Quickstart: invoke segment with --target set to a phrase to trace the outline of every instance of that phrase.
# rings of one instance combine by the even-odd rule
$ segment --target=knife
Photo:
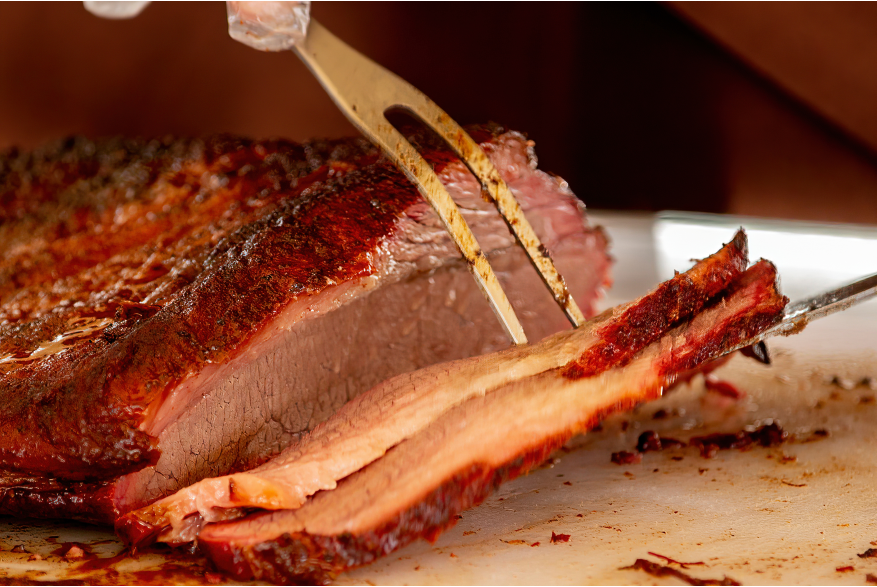
[[[770,363],[763,341],[768,338],[780,335],[787,336],[800,332],[812,321],[846,309],[877,296],[877,273],[876,273],[840,287],[797,302],[790,303],[786,308],[782,319],[777,324],[761,333],[730,348],[723,355],[748,347],[754,347],[754,353],[758,359]]]

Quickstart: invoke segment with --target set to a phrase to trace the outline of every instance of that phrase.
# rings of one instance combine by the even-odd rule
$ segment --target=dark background
[[[422,89],[462,124],[492,120],[526,132],[536,143],[541,167],[562,176],[591,208],[638,210],[680,209],[877,224],[877,134],[868,123],[877,117],[877,87],[868,86],[877,68],[877,11],[873,8],[833,8],[828,5],[670,5],[650,3],[316,3],[312,14],[344,40]],[[80,3],[4,3],[0,5],[0,148],[15,145],[29,147],[69,134],[161,136],[231,132],[256,137],[340,136],[355,133],[294,55],[259,53],[228,38],[224,3],[155,3],[132,21],[106,21],[88,14]]]

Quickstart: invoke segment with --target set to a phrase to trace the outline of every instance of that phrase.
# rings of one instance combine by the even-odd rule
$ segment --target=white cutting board
[[[769,368],[738,356],[717,373],[748,393],[745,399],[734,402],[705,393],[699,379],[656,402],[606,422],[603,430],[576,439],[550,465],[506,485],[479,507],[464,513],[456,527],[443,534],[434,545],[419,541],[376,563],[338,578],[339,584],[681,584],[674,578],[654,578],[639,570],[619,570],[640,558],[660,563],[649,551],[684,562],[704,562],[683,571],[699,579],[720,579],[726,575],[742,584],[863,584],[867,573],[877,575],[877,558],[862,559],[855,555],[877,546],[877,407],[876,389],[858,384],[864,377],[877,377],[877,301],[813,324],[799,336],[770,343],[776,363]],[[614,287],[606,303],[613,304],[641,295],[672,269],[687,269],[685,260],[675,259],[677,239],[690,246],[690,256],[705,256],[729,239],[741,220],[724,217],[595,213],[591,216],[608,228],[617,262]],[[645,454],[641,464],[621,466],[609,462],[612,452],[633,449],[640,433],[649,429],[680,440],[717,431],[732,432],[777,419],[786,430],[806,439],[816,429],[828,429],[830,437],[813,442],[792,442],[776,448],[720,451],[713,459],[703,459],[695,448]],[[877,232],[861,228],[743,222],[789,235],[788,250],[808,251],[806,242],[825,234],[841,239],[821,246],[838,247],[844,262],[877,241]],[[56,541],[107,540],[111,534],[76,525],[0,523],[0,545],[5,551],[17,542],[46,553],[56,546],[42,541],[45,535],[60,535]],[[835,286],[843,271],[856,271],[858,264],[831,263],[831,255],[813,265],[795,266],[795,258],[782,248],[780,270],[796,297]],[[66,565],[55,557],[29,563],[25,556],[0,551],[0,563],[13,575],[16,569],[42,569],[50,580]],[[125,573],[140,568],[156,568],[161,559],[153,556],[117,564],[118,581],[149,579]],[[752,258],[770,257],[763,240],[752,236]],[[162,574],[163,580],[197,580],[200,574]],[[877,271],[876,258],[861,261],[861,274]],[[121,546],[111,542],[96,546],[99,552],[116,553]],[[551,532],[571,535],[569,542],[550,544]],[[651,419],[659,408],[676,415],[665,419]]]

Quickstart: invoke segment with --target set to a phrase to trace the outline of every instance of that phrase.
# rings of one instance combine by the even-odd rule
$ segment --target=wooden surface
[[[317,2],[313,8],[315,17],[346,42],[420,88],[460,123],[498,122],[525,132],[535,141],[541,169],[560,174],[589,206],[631,210],[678,209],[877,224],[877,158],[860,136],[876,122],[874,93],[872,4],[685,4],[677,10],[660,3],[445,3],[375,3]],[[155,3],[129,22],[102,20],[86,12],[81,3],[9,2],[0,5],[0,117],[0,147],[31,147],[69,135],[186,136],[228,132],[259,138],[339,137],[356,132],[293,54],[265,54],[229,39],[223,2]],[[831,95],[833,108],[819,106],[808,84]],[[837,27],[848,12],[855,28],[847,34]],[[842,35],[838,46],[825,44],[839,29]],[[779,75],[790,58],[794,77]],[[844,59],[843,48],[856,51],[850,59]],[[842,122],[849,109],[857,119]]]
[[[872,151],[877,151],[877,117],[874,112],[877,101],[877,76],[874,71],[877,63],[877,4],[866,2],[855,3],[841,2],[737,2],[705,3],[671,2],[673,9],[693,23],[752,66],[845,130],[868,145]]]

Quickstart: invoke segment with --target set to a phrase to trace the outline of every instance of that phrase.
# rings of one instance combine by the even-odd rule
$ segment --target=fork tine
[[[535,233],[510,189],[488,157],[477,143],[449,116],[427,97],[417,90],[412,88],[422,96],[424,103],[410,111],[436,131],[465,163],[487,192],[518,241],[524,248],[540,276],[551,291],[554,298],[574,327],[578,327],[585,319],[580,309],[571,295],[564,280],[557,270],[547,249],[543,246]]]
[[[514,342],[521,345],[527,341],[524,331],[492,269],[456,205],[430,166],[404,137],[389,123],[384,114],[389,108],[400,107],[409,111],[438,133],[471,170],[495,204],[554,296],[574,326],[581,324],[584,318],[553,264],[545,248],[539,241],[510,190],[485,154],[469,135],[425,95],[402,79],[352,49],[312,19],[305,44],[295,46],[293,50],[311,70],[338,107],[361,132],[383,150],[417,187],[436,211],[466,260],[496,314]]]
[[[516,344],[527,344],[527,339],[524,330],[492,268],[456,204],[431,167],[403,135],[392,126],[388,124],[374,133],[384,143],[393,145],[391,152],[391,158],[417,186],[421,193],[434,208],[466,260],[479,286],[508,334]]]

